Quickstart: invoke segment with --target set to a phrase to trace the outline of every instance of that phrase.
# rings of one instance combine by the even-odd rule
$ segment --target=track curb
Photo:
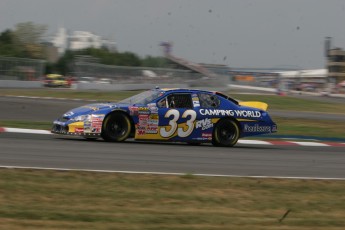
[[[339,142],[334,142],[324,141],[326,142],[318,141],[299,141],[293,140],[295,141],[289,141],[280,139],[268,140],[251,140],[241,139],[237,142],[240,144],[257,145],[266,145],[287,146],[299,146],[320,147],[345,147],[345,143]],[[46,130],[30,129],[16,128],[4,127],[0,127],[0,133],[14,133],[31,134],[52,135],[51,131]]]

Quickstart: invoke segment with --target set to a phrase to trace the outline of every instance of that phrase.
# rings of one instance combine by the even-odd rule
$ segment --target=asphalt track
[[[276,145],[253,145],[239,144],[232,148],[217,148],[210,145],[192,146],[184,144],[168,143],[139,142],[129,141],[122,143],[108,143],[100,140],[94,141],[87,141],[81,138],[66,137],[51,135],[27,134],[11,133],[0,133],[0,166],[11,166],[53,168],[98,170],[173,173],[184,173],[222,175],[284,177],[345,179],[345,147],[288,146]],[[0,97],[1,109],[0,120],[17,120],[50,121],[72,108],[89,102],[82,101],[29,99],[25,98]]]
[[[345,156],[344,147],[316,147],[267,145],[269,146],[239,144],[232,148],[222,148],[209,145],[194,146],[178,143],[161,143],[128,141],[123,143],[110,143],[99,140],[89,141],[76,137],[65,137],[53,135],[6,133],[0,133],[0,166],[10,166],[75,169],[144,172],[177,173],[247,176],[284,177],[315,178],[322,178],[345,179]]]

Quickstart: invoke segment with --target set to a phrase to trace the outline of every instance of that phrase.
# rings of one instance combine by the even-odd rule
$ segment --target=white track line
[[[291,143],[293,143],[303,146],[314,146],[319,147],[328,146],[330,145],[322,143],[314,142],[295,142],[291,141]]]
[[[272,143],[266,141],[256,140],[238,140],[238,143],[243,144],[251,144],[266,145],[272,145]]]
[[[12,128],[6,128],[5,126],[4,131],[4,132],[15,133],[19,133],[36,134],[51,134],[51,132],[46,130],[42,130],[30,129]]]
[[[237,175],[215,174],[207,174],[179,173],[159,172],[155,172],[131,171],[127,171],[105,170],[101,170],[83,169],[79,169],[57,168],[35,167],[13,166],[1,166],[0,164],[0,168],[9,169],[22,169],[45,170],[65,171],[86,172],[109,173],[137,174],[141,174],[162,175],[183,176],[188,175],[198,176],[211,177],[225,177],[242,178],[246,178],[269,179],[292,179],[315,180],[340,180],[344,182],[345,178],[334,178],[312,177],[296,177],[274,176],[245,176]]]

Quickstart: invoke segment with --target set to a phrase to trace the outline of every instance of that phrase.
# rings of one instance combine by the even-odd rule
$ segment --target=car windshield
[[[135,104],[145,104],[145,105],[151,102],[155,99],[161,96],[164,92],[160,91],[162,90],[155,90],[157,89],[153,90],[145,91],[141,93],[128,98],[121,101],[118,103]]]

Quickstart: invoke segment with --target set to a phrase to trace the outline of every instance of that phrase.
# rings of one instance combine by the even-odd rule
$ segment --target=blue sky
[[[229,65],[231,67],[259,67],[263,68],[286,67],[310,69],[317,68],[324,68],[323,44],[326,36],[333,36],[333,46],[345,48],[345,0],[339,0],[170,0],[28,0],[0,0],[0,31],[13,28],[17,23],[30,21],[49,26],[48,34],[53,35],[61,25],[70,30],[83,30],[92,32],[115,40],[120,51],[132,51],[142,56],[149,55],[158,56],[163,55],[159,46],[160,41],[170,41],[174,43],[173,54],[197,62]]]

